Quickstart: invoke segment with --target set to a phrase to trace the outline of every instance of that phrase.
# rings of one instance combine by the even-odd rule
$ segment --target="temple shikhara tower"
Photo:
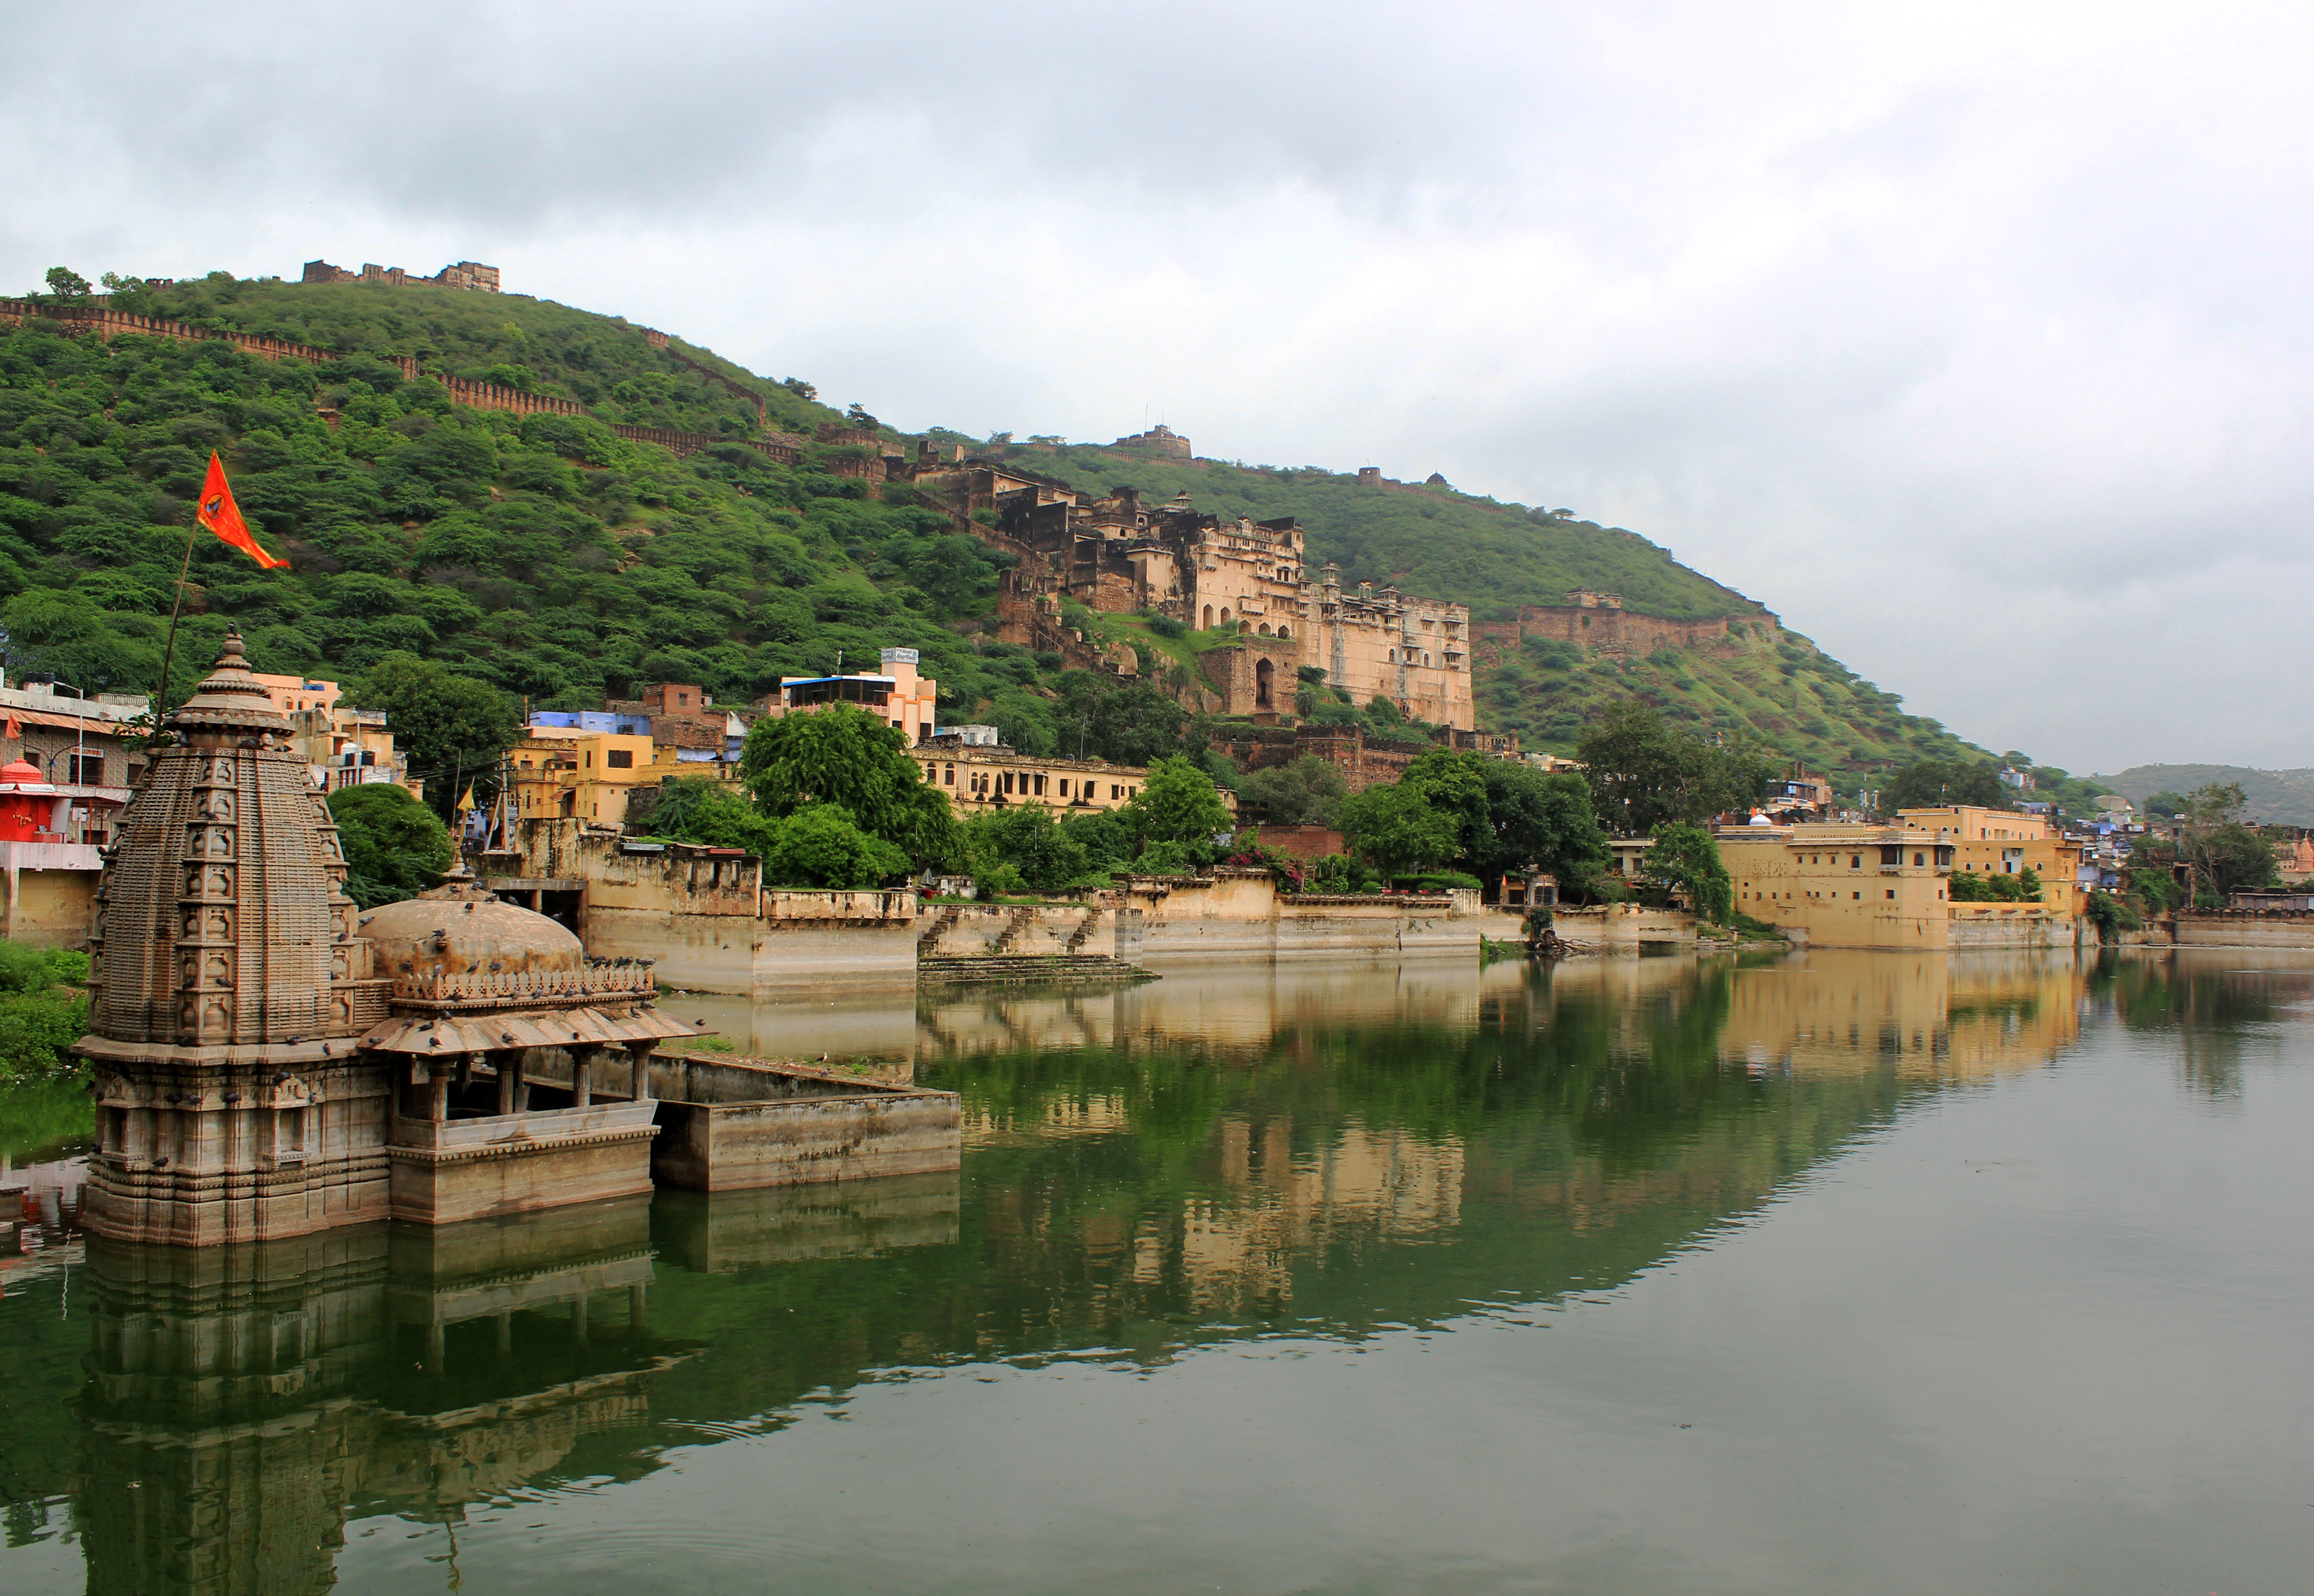
[[[347,870],[330,815],[234,635],[197,693],[174,713],[127,811],[96,896],[91,1033],[76,1047],[93,1070],[99,1137],[84,1194],[84,1225],[102,1237],[193,1245],[267,1239],[397,1216],[430,1224],[648,1190],[653,1117],[647,1059],[657,1040],[700,1029],[657,1014],[648,966],[587,959],[577,939],[544,918],[456,886],[392,908],[393,932],[379,945],[342,886]],[[598,1093],[595,1063],[609,1051],[619,1067],[605,1072]]]

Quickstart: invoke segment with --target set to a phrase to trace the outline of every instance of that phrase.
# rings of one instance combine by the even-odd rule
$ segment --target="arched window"
[[[1213,605],[1207,604],[1203,611],[1202,629],[1209,630],[1213,629],[1215,623],[1215,613]]]
[[[1241,636],[1250,634],[1251,630],[1251,623],[1241,619],[1238,623],[1238,630]]]
[[[1264,657],[1258,662],[1256,668],[1256,697],[1258,709],[1267,710],[1273,706],[1272,687],[1274,666],[1269,658]]]
[[[1219,613],[1220,625],[1226,627],[1231,622],[1232,613],[1228,606],[1224,605],[1221,609]]]
[[[1288,627],[1281,625],[1276,629],[1276,636],[1281,639],[1290,640],[1292,635]]]
[[[1271,635],[1271,627],[1265,622],[1257,628],[1257,635],[1263,637],[1267,637]]]

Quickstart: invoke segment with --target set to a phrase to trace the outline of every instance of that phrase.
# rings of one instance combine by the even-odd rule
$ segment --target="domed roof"
[[[581,939],[543,914],[502,902],[482,886],[455,883],[402,902],[383,905],[359,917],[358,932],[370,942],[377,974],[394,980],[436,974],[574,972],[586,966]]]
[[[1755,827],[1771,827],[1774,824],[1771,818],[1761,811],[1754,810],[1747,823],[1748,825]]]
[[[37,766],[26,760],[20,759],[0,767],[0,792],[53,794],[56,789],[43,775]]]

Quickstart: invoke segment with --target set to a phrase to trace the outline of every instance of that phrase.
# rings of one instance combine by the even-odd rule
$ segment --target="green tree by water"
[[[761,811],[774,817],[787,817],[816,804],[838,805],[860,829],[896,848],[919,867],[939,864],[957,854],[962,840],[948,800],[938,789],[926,784],[901,732],[850,705],[836,704],[811,712],[761,719],[750,731],[742,750],[741,777]]]
[[[86,1030],[86,1001],[76,985],[88,978],[88,956],[83,952],[38,949],[15,941],[0,940],[0,1079],[34,1076],[70,1067],[67,1051]]]
[[[1418,789],[1402,782],[1374,786],[1344,801],[1339,819],[1347,845],[1388,878],[1444,862],[1453,858],[1462,838],[1461,816],[1435,808]]]
[[[1210,845],[1214,837],[1231,833],[1234,823],[1211,777],[1188,758],[1176,756],[1159,760],[1150,766],[1136,795],[1126,805],[1130,823],[1144,840],[1153,842],[1176,842],[1187,845]]]
[[[1675,823],[1658,828],[1642,866],[1650,877],[1684,893],[1697,915],[1716,923],[1727,923],[1734,905],[1734,886],[1711,833],[1699,826]]]

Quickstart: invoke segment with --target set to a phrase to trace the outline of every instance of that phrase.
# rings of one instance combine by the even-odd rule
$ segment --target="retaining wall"
[[[910,987],[915,980],[915,927],[911,920],[792,921],[589,906],[587,914],[587,947],[595,956],[650,958],[658,961],[656,974],[663,985],[693,991],[761,998],[807,986]]]
[[[1651,909],[1640,904],[1615,904],[1583,908],[1560,907],[1553,911],[1552,928],[1560,938],[1607,954],[1636,954],[1644,946],[1672,946],[1693,948],[1697,940],[1694,916],[1676,911]],[[1490,934],[1502,938],[1500,930],[1490,930]]]
[[[2246,911],[2220,911],[2180,913],[2175,917],[2175,941],[2177,946],[2314,949],[2314,913]]]
[[[957,1170],[960,1163],[960,1103],[955,1093],[867,1091],[860,1095],[707,1105],[662,1100],[656,1110],[659,1133],[652,1145],[651,1173],[657,1184],[716,1191]]]

